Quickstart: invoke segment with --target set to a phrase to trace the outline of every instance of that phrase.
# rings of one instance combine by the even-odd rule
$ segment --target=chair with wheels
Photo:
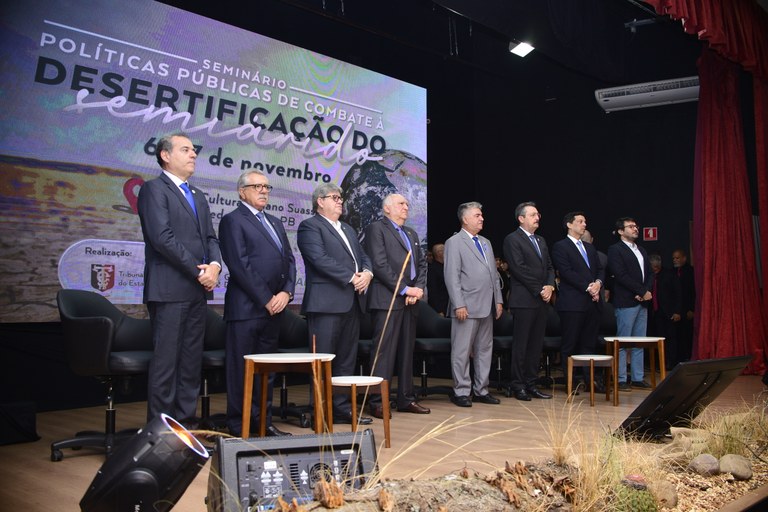
[[[118,443],[132,437],[137,429],[115,432],[116,412],[114,405],[114,385],[117,380],[146,374],[153,354],[151,327],[149,320],[132,318],[119,310],[104,297],[94,292],[78,290],[60,290],[57,295],[57,302],[65,338],[67,363],[76,375],[94,377],[105,384],[107,407],[105,413],[105,432],[79,432],[72,438],[51,443],[51,461],[61,461],[63,448],[101,447],[108,457]]]
[[[419,309],[414,354],[421,362],[421,387],[416,390],[416,394],[422,396],[439,393],[451,395],[453,391],[452,386],[442,386],[428,387],[428,367],[436,365],[440,359],[448,359],[448,363],[445,367],[450,368],[451,338],[451,326],[452,322],[450,318],[441,317],[426,301],[418,301]]]
[[[211,415],[210,409],[209,383],[219,384],[223,379],[225,362],[226,323],[220,314],[209,306],[207,312],[202,365],[202,380],[200,397],[201,401],[200,428],[207,430],[223,430],[226,426],[226,413]]]

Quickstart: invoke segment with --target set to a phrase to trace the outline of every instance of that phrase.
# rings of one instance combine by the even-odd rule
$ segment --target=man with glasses
[[[357,355],[361,315],[365,312],[365,294],[373,277],[371,261],[359,243],[357,234],[351,226],[339,220],[343,205],[342,189],[333,183],[325,183],[318,186],[312,194],[312,204],[315,215],[304,220],[298,226],[297,243],[305,264],[306,277],[302,313],[307,316],[310,347],[321,353],[332,353],[336,355],[332,363],[332,375],[337,376],[349,376],[354,374]],[[350,398],[347,393],[333,393],[334,420],[345,423],[352,423]],[[359,424],[366,425],[372,423],[371,418],[363,417],[358,420]]]
[[[256,170],[247,170],[240,175],[237,186],[240,202],[237,208],[223,217],[219,226],[221,251],[229,273],[225,301],[224,317],[226,321],[226,354],[227,424],[230,434],[237,437],[241,436],[244,374],[244,356],[248,354],[273,353],[277,351],[281,314],[293,297],[296,275],[295,260],[281,220],[265,211],[272,188],[265,174]],[[271,412],[268,412],[266,435],[271,436],[289,435],[272,426]],[[251,411],[252,422],[258,424],[260,413],[258,401],[254,399]],[[269,374],[267,411],[271,411],[272,393],[274,374]],[[261,396],[261,383],[257,378],[253,396]]]
[[[617,336],[646,336],[648,306],[652,300],[653,275],[646,251],[636,243],[639,236],[639,226],[632,217],[621,217],[616,222],[616,232],[620,240],[608,248],[608,272],[613,276],[611,296],[611,301],[614,305],[617,324]],[[651,387],[644,379],[643,348],[633,348],[631,349],[620,349],[618,365],[619,391],[631,391],[632,387],[647,389]],[[627,379],[627,350],[630,350],[631,384]]]

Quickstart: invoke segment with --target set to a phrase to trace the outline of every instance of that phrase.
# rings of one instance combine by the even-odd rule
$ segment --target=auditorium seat
[[[207,308],[206,327],[204,338],[204,347],[202,363],[201,412],[200,428],[210,430],[224,430],[226,422],[226,415],[222,413],[214,415],[210,415],[210,405],[209,384],[212,382],[217,385],[224,382],[226,329],[226,323],[220,314],[210,307]]]
[[[81,376],[95,377],[105,385],[106,393],[105,430],[101,432],[87,431],[79,432],[72,438],[51,443],[51,461],[60,461],[63,457],[62,448],[101,447],[108,457],[118,443],[130,438],[136,433],[135,429],[115,433],[116,413],[114,406],[114,385],[116,381],[146,374],[153,352],[150,320],[136,319],[126,315],[115,307],[109,300],[94,292],[78,290],[60,290],[57,295],[57,302],[65,339],[67,363],[73,372]]]
[[[452,394],[452,386],[440,386],[429,388],[428,383],[429,370],[441,360],[449,362],[444,367],[450,369],[451,337],[451,319],[442,317],[425,301],[418,301],[419,310],[414,355],[414,359],[421,363],[421,387],[415,390],[417,395],[426,396],[433,393]]]

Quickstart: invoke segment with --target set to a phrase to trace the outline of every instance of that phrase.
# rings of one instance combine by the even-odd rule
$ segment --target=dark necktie
[[[590,267],[589,260],[582,242],[581,240],[577,240],[577,245],[582,256],[588,267],[589,269]]]
[[[542,254],[539,247],[534,235],[530,235],[529,238],[537,253],[540,259],[542,258]]]
[[[268,221],[265,216],[263,211],[259,211],[256,215],[257,217],[268,232],[278,248],[282,251],[282,245],[277,234],[274,229]]]
[[[473,236],[473,238],[472,238],[478,250],[483,258],[483,259],[487,259],[485,258],[485,254],[484,252],[477,236]]]
[[[186,199],[197,217],[197,212],[192,192],[190,189],[188,184],[185,182],[180,185],[180,186],[184,193]]]
[[[410,279],[414,280],[416,276],[416,272],[415,268],[414,257],[411,244],[409,238],[405,232],[402,228],[398,228],[399,233],[405,244],[408,250],[411,254],[410,263]]]

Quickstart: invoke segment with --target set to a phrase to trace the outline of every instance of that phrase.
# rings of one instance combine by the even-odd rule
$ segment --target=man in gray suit
[[[397,411],[419,414],[428,414],[431,410],[417,403],[413,387],[413,359],[418,311],[417,302],[423,299],[427,270],[426,259],[420,245],[417,233],[411,228],[404,225],[408,216],[409,204],[405,197],[399,194],[390,194],[382,201],[383,218],[370,224],[366,229],[364,247],[372,262],[374,278],[368,290],[368,306],[372,320],[375,349],[371,352],[372,375],[379,376],[391,382],[396,361],[398,361]],[[371,414],[378,418],[384,417],[380,395],[372,395],[370,402]],[[408,264],[404,266],[405,261],[410,252]]]
[[[196,429],[195,414],[200,383],[207,303],[218,281],[221,257],[218,241],[212,225],[208,203],[203,192],[187,183],[194,172],[197,154],[188,136],[178,133],[158,140],[156,158],[163,171],[160,176],[143,184],[138,197],[138,210],[145,246],[144,301],[147,305],[151,322],[154,354],[149,367],[148,390],[148,420],[165,413]]]
[[[497,404],[501,401],[488,393],[489,374],[492,357],[492,337],[493,319],[501,316],[503,309],[501,290],[492,247],[487,239],[478,235],[483,226],[482,205],[476,201],[459,205],[458,214],[462,229],[445,242],[445,281],[449,296],[448,312],[452,319],[451,342],[451,361],[454,384],[454,391],[451,401],[459,407],[471,407],[473,401],[489,404]],[[474,383],[470,381],[469,363],[470,355],[474,363]]]

